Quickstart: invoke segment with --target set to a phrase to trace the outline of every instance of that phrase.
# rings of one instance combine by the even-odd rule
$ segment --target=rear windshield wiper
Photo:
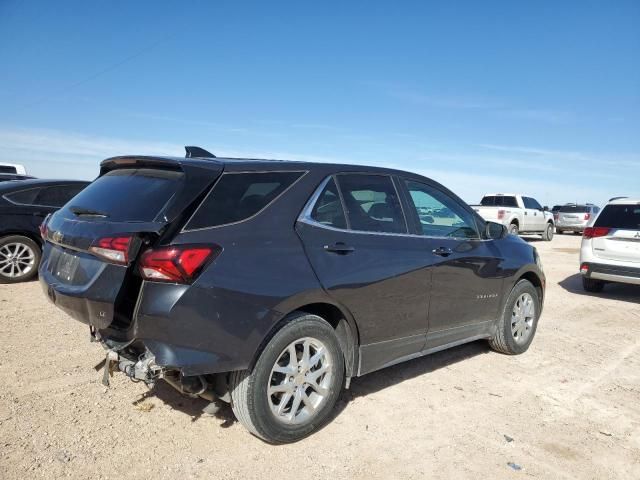
[[[106,218],[109,216],[108,214],[98,211],[81,207],[72,206],[68,209],[77,216],[88,216]]]

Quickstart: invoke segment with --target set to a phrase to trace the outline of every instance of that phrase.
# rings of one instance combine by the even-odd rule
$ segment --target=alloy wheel
[[[288,345],[278,357],[271,371],[269,383],[267,389],[268,402],[272,412],[278,421],[287,424],[299,424],[305,422],[314,417],[328,398],[332,382],[332,359],[328,349],[321,341],[311,337],[306,337],[297,340]]]
[[[0,246],[0,275],[10,278],[17,278],[28,275],[35,267],[35,253],[30,246],[18,242],[14,242]]]

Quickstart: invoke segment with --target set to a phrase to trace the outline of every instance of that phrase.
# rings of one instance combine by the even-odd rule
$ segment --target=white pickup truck
[[[509,232],[516,235],[520,234],[540,234],[545,241],[549,241],[553,238],[555,227],[553,214],[549,212],[547,207],[542,207],[534,198],[520,195],[521,194],[488,194],[483,197],[480,204],[473,207],[485,220],[500,223],[508,227]]]
[[[0,174],[11,174],[26,175],[26,170],[24,166],[18,164],[0,163]]]

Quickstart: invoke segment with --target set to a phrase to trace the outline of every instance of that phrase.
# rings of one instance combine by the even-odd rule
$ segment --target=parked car
[[[566,204],[559,209],[556,221],[556,232],[562,234],[568,231],[576,233],[582,233],[589,223],[591,219],[595,217],[599,212],[600,208],[592,204]]]
[[[114,369],[150,385],[162,378],[183,393],[229,403],[240,422],[255,435],[273,444],[294,441],[318,429],[329,419],[340,390],[356,377],[406,360],[474,340],[486,339],[494,349],[509,354],[523,354],[532,342],[543,305],[545,278],[535,247],[507,233],[505,226],[485,221],[453,193],[428,178],[406,172],[375,167],[219,158],[178,158],[126,156],[103,160],[99,178],[49,219],[44,228],[46,242],[39,275],[43,290],[53,303],[74,318],[88,325],[92,336],[107,349],[104,384]]]
[[[0,173],[0,182],[10,181],[17,180],[23,180],[34,179],[35,177],[30,176],[26,175],[18,174]]]
[[[54,212],[86,186],[88,182],[75,181],[26,179],[19,181],[9,181],[0,183],[0,283],[14,283],[32,279],[37,273],[37,269],[41,254],[41,242],[39,227],[48,213]]]
[[[606,283],[612,282],[636,284],[640,286],[640,200],[622,197],[609,202],[596,217],[592,224],[584,229],[580,258],[580,268],[584,290],[591,292],[600,292]]]
[[[548,207],[542,207],[537,200],[531,197],[523,196],[519,194],[488,194],[483,197],[479,206],[474,206],[474,210],[480,214],[485,220],[498,222],[506,226],[511,234],[540,234],[543,240],[548,241],[552,240],[555,226],[553,214],[548,211]]]

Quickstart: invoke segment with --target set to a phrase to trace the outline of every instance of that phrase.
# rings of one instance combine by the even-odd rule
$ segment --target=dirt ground
[[[116,374],[108,390],[92,367],[104,357],[101,346],[89,343],[87,328],[48,304],[37,282],[12,286],[0,285],[0,479],[53,478],[218,478],[222,479],[277,478],[453,478],[640,479],[640,287],[609,285],[601,295],[584,294],[577,273],[580,236],[556,236],[552,243],[536,241],[548,279],[547,300],[535,340],[527,353],[514,358],[489,351],[485,342],[477,342],[399,365],[355,380],[339,402],[335,419],[325,428],[309,438],[292,445],[270,446],[248,434],[227,408],[218,418],[200,414],[205,402],[182,397],[163,384],[151,390]]]

